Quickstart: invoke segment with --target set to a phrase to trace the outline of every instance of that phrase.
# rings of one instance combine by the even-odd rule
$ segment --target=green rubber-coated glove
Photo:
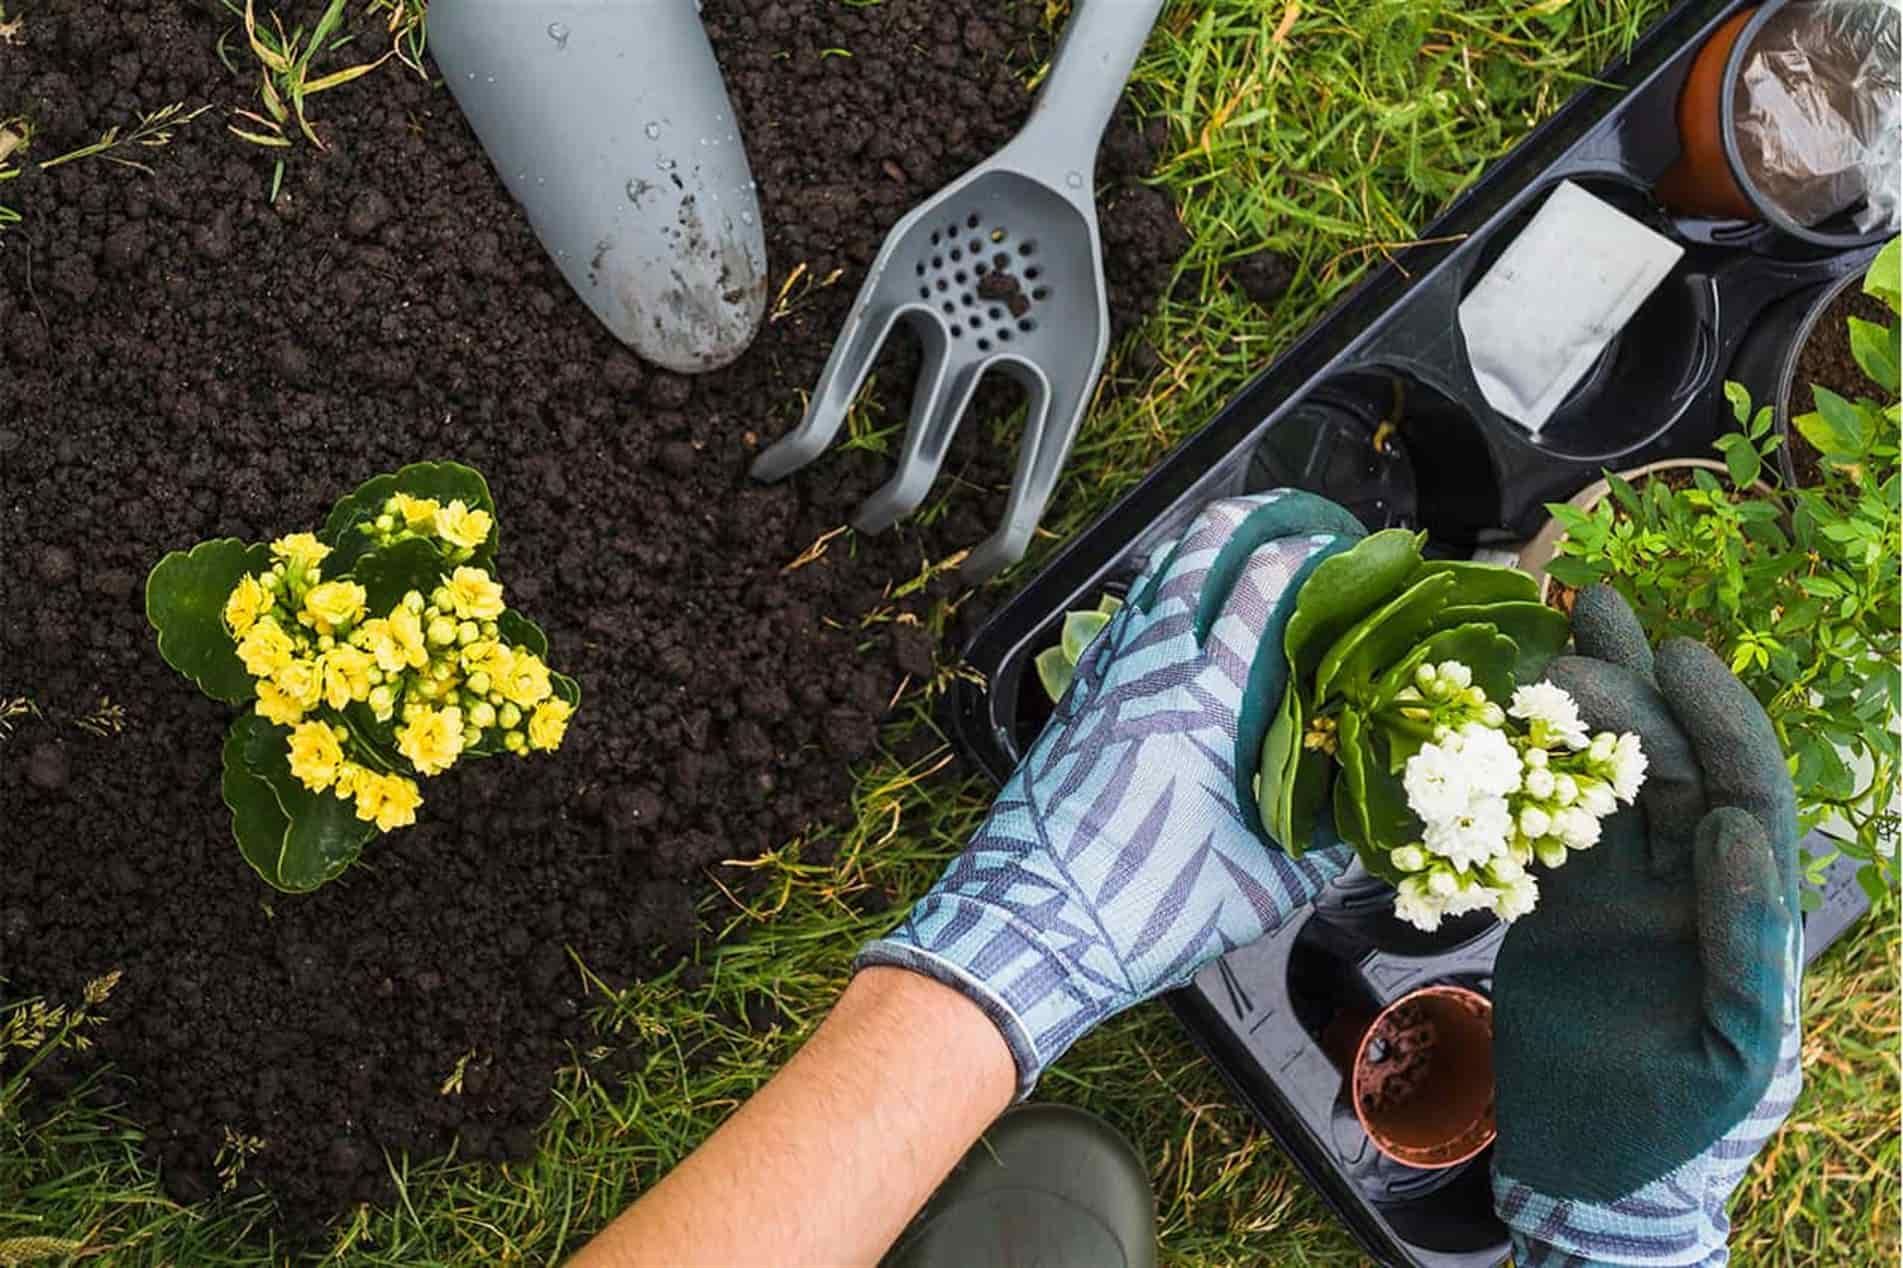
[[[1613,590],[1596,586],[1580,595],[1572,617],[1577,654],[1554,661],[1547,678],[1571,693],[1592,729],[1637,733],[1650,766],[1638,803],[1606,819],[1601,841],[1543,879],[1540,909],[1510,928],[1496,966],[1494,983],[1499,1136],[1494,1181],[1497,1208],[1515,1236],[1516,1262],[1526,1268],[1603,1264],[1704,1265],[1727,1262],[1725,1202],[1761,1146],[1783,1119],[1801,1086],[1796,1011],[1801,929],[1794,792],[1775,732],[1759,703],[1707,648],[1685,639],[1668,641],[1654,656],[1629,608]]]

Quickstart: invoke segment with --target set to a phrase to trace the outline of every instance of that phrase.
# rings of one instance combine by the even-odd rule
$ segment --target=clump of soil
[[[53,157],[173,101],[214,107],[163,148],[136,152],[153,174],[93,159],[25,173],[6,192],[26,220],[0,238],[0,534],[0,697],[31,695],[47,712],[0,744],[0,976],[7,992],[73,998],[87,978],[123,969],[96,1043],[172,1194],[193,1201],[220,1187],[215,1162],[227,1130],[266,1141],[240,1179],[273,1192],[287,1227],[308,1230],[348,1203],[389,1197],[384,1150],[522,1158],[548,1106],[551,1074],[585,1032],[579,960],[614,984],[671,966],[691,943],[709,868],[771,848],[843,813],[851,763],[873,754],[887,701],[933,662],[915,617],[934,592],[894,603],[886,587],[984,536],[999,518],[1014,448],[981,440],[1012,392],[984,393],[948,465],[949,513],[784,569],[886,478],[885,458],[837,452],[781,487],[749,484],[744,471],[757,448],[791,426],[884,234],[903,212],[1008,139],[1028,111],[1027,70],[1048,51],[1040,3],[898,0],[872,5],[706,0],[704,13],[739,113],[768,227],[774,295],[797,268],[805,279],[741,362],[700,379],[664,373],[625,353],[563,286],[444,91],[392,64],[310,102],[328,151],[298,145],[275,203],[266,200],[274,157],[224,130],[230,109],[256,106],[256,73],[227,70],[215,52],[231,15],[192,0],[40,0],[0,56],[0,83],[36,127],[32,158]],[[455,457],[483,468],[497,494],[510,598],[547,628],[553,663],[582,681],[586,699],[560,755],[532,763],[480,763],[431,781],[419,825],[373,843],[358,869],[310,897],[268,891],[238,856],[218,791],[219,745],[231,715],[161,663],[142,613],[142,578],[162,553],[214,535],[263,538],[316,524],[333,499],[370,475],[425,457]],[[1155,141],[1117,122],[1100,171],[1111,314],[1121,329],[1142,315],[1169,280],[1183,237],[1167,198],[1142,184]],[[903,418],[916,352],[902,345],[885,358],[874,408]],[[308,30],[323,0],[273,6]],[[379,43],[381,26],[366,19],[348,55]],[[78,1071],[53,1063],[35,1076],[56,1089]]]
[[[1864,293],[1854,282],[1839,294],[1813,327],[1798,360],[1789,405],[1791,418],[1816,409],[1813,385],[1820,385],[1849,400],[1872,396],[1878,390],[1857,364],[1849,344],[1848,319],[1854,317],[1887,327],[1897,318],[1879,299]],[[1822,474],[1822,456],[1793,426],[1785,440],[1799,486],[1815,485]]]
[[[1273,309],[1287,292],[1296,274],[1296,263],[1289,257],[1272,249],[1265,249],[1235,260],[1227,266],[1228,275],[1251,301],[1265,310]]]

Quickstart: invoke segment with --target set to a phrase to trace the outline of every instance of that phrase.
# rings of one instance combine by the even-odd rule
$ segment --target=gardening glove
[[[1260,750],[1287,679],[1282,634],[1302,583],[1324,559],[1351,546],[1364,532],[1348,512],[1313,495],[1286,490],[1210,503],[1174,547],[1160,550],[1123,605],[1079,659],[1071,685],[970,843],[898,928],[862,951],[855,966],[895,965],[921,972],[967,995],[1000,1027],[1016,1061],[1020,1097],[1070,1044],[1105,1018],[1186,981],[1202,964],[1277,927],[1347,865],[1346,847],[1314,850],[1293,861],[1266,839],[1252,789]]]
[[[1600,842],[1541,880],[1541,908],[1508,932],[1494,971],[1498,1141],[1493,1180],[1497,1211],[1509,1226],[1521,1268],[1590,1265],[1716,1265],[1728,1262],[1726,1201],[1758,1151],[1787,1114],[1801,1087],[1797,1001],[1801,943],[1795,798],[1777,736],[1759,703],[1707,648],[1685,639],[1670,640],[1653,656],[1634,615],[1614,590],[1596,586],[1581,595],[1572,615],[1576,655],[1554,661],[1547,678],[1572,694],[1591,729],[1637,733],[1650,767],[1637,804],[1607,818]]]

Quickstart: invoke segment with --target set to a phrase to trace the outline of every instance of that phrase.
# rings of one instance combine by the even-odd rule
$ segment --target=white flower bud
[[[1618,737],[1608,732],[1601,732],[1593,737],[1588,749],[1589,758],[1594,762],[1603,763],[1612,759]]]
[[[1438,665],[1437,676],[1451,684],[1454,688],[1464,690],[1472,685],[1472,671],[1466,664],[1451,660]]]
[[[1512,882],[1525,874],[1525,869],[1518,859],[1509,854],[1496,857],[1487,864],[1487,873],[1494,885],[1502,885]]]
[[[1390,852],[1390,862],[1397,871],[1410,874],[1422,871],[1428,865],[1428,858],[1423,848],[1418,845],[1406,845]]]
[[[1520,831],[1530,840],[1537,840],[1545,836],[1552,830],[1552,819],[1544,810],[1530,805],[1520,812],[1518,823]]]
[[[1549,755],[1544,749],[1537,747],[1530,747],[1523,755],[1523,762],[1530,768],[1543,768],[1547,766],[1549,761]]]
[[[1436,869],[1428,874],[1427,881],[1429,892],[1438,897],[1446,898],[1458,892],[1460,887],[1458,881],[1451,871],[1443,869]]]
[[[1415,671],[1415,684],[1425,692],[1432,688],[1437,680],[1435,666],[1424,662]]]
[[[1617,807],[1617,800],[1611,787],[1604,782],[1595,780],[1583,786],[1580,805],[1590,814],[1598,818],[1604,818],[1614,813]]]
[[[1468,686],[1462,694],[1462,700],[1468,705],[1475,708],[1480,708],[1488,702],[1483,690],[1476,686]]]
[[[1579,793],[1578,785],[1571,775],[1561,772],[1554,779],[1553,799],[1562,807],[1570,806],[1577,800]]]
[[[1549,837],[1535,844],[1535,852],[1541,864],[1550,869],[1556,869],[1564,864],[1568,853],[1564,843]]]
[[[1537,799],[1544,800],[1553,796],[1555,789],[1556,781],[1552,772],[1542,766],[1536,766],[1525,775],[1524,786],[1528,794]],[[1533,750],[1536,754],[1540,750]]]
[[[1496,703],[1488,702],[1481,711],[1480,719],[1483,724],[1491,728],[1498,729],[1504,726],[1506,716],[1503,710]]]

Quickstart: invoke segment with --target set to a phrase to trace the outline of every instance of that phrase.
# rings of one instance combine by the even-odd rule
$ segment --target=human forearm
[[[955,1163],[1011,1099],[1016,1068],[996,1027],[964,996],[921,976],[897,969],[871,968],[857,974],[831,1013],[791,1062],[678,1167],[572,1260],[573,1268],[773,1264],[816,1268],[875,1263]]]

